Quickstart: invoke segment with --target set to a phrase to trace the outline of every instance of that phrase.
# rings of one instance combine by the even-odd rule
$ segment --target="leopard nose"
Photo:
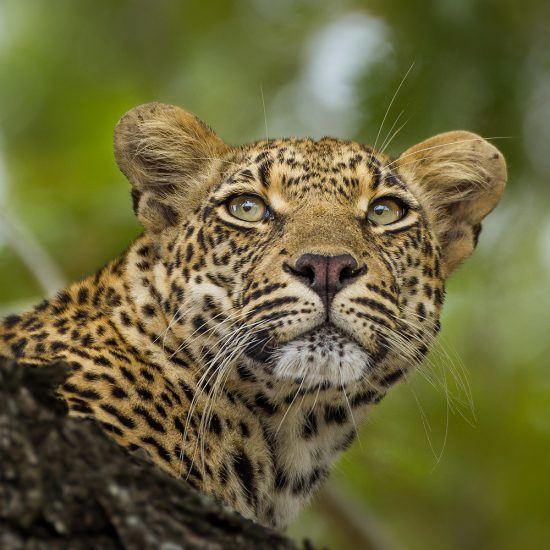
[[[298,278],[318,294],[322,299],[327,309],[336,294],[336,293],[355,280],[366,271],[366,267],[359,268],[356,260],[349,254],[345,254],[333,256],[328,256],[308,253],[299,257],[294,267],[291,271]]]

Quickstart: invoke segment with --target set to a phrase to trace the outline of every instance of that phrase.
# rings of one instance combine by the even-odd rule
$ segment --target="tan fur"
[[[155,103],[135,108],[122,118],[115,132],[115,158],[133,186],[134,208],[146,231],[126,252],[93,276],[75,284],[25,314],[9,316],[0,325],[0,354],[35,366],[59,359],[69,363],[72,372],[59,391],[73,415],[97,419],[109,435],[129,450],[144,449],[160,467],[249,516],[271,526],[285,527],[325,479],[334,460],[352,443],[358,425],[393,385],[423,359],[438,332],[446,278],[473,249],[481,219],[496,205],[506,178],[505,164],[497,150],[474,134],[458,132],[438,136],[414,147],[394,161],[361,144],[328,138],[267,140],[232,149],[202,122],[180,109]],[[305,254],[350,257],[358,267],[338,273],[339,288],[329,300],[312,286],[312,272],[297,272],[298,260]],[[243,193],[263,198],[269,215],[256,223],[236,219],[227,207],[227,201]],[[405,203],[404,216],[388,226],[376,225],[366,216],[370,205],[386,196]]]

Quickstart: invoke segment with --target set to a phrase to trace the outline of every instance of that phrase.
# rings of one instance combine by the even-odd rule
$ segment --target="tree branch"
[[[66,366],[59,364],[36,368],[22,366],[0,359],[0,506],[0,548],[67,549],[160,549],[167,550],[190,549],[293,549],[297,546],[281,534],[245,519],[195,491],[182,481],[171,477],[143,459],[130,455],[106,436],[94,421],[67,418],[64,404],[52,397],[52,389],[65,379]]]

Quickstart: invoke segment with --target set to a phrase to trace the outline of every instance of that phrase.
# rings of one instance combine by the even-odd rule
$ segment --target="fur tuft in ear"
[[[443,260],[446,276],[450,275],[474,250],[481,228],[481,220],[498,204],[506,183],[507,175],[505,160],[497,148],[476,134],[464,131],[455,131],[438,135],[411,148],[401,155],[395,163],[399,172],[412,187],[416,189],[439,239],[443,254]]]
[[[173,106],[156,103],[151,103],[136,107],[125,114],[116,126],[114,137],[115,156],[118,166],[132,184],[132,197],[136,214],[144,226],[155,234],[167,227],[178,224],[182,213],[197,206],[201,189],[212,174],[215,167],[219,167],[223,156],[229,151],[229,147],[206,125],[193,115]]]

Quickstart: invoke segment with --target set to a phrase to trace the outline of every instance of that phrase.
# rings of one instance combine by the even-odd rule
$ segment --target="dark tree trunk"
[[[291,549],[297,546],[279,533],[262,527],[215,503],[192,489],[182,481],[172,478],[142,458],[130,455],[106,436],[94,422],[67,418],[63,404],[53,397],[53,389],[65,376],[65,367],[60,364],[37,368],[23,367],[0,360],[0,548],[8,550],[27,549],[156,549],[167,550],[209,548]]]

